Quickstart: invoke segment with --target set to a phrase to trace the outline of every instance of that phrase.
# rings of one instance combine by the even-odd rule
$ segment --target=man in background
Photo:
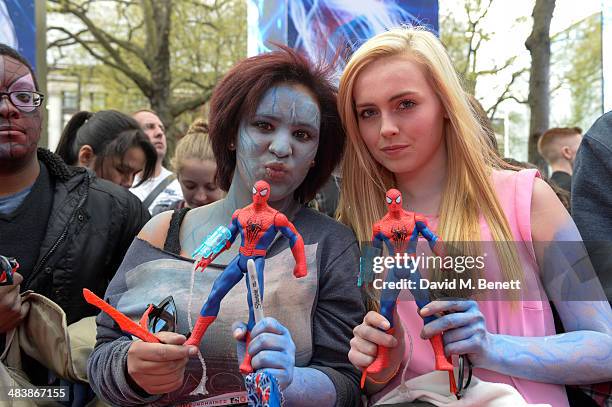
[[[612,301],[612,110],[599,117],[586,133],[576,156],[571,197],[572,203],[572,216],[586,247],[593,267],[604,289],[608,301]],[[580,388],[601,406],[610,398],[612,382],[607,382]],[[588,405],[584,403],[576,405]]]
[[[158,205],[170,206],[177,201],[181,201],[183,197],[179,182],[174,174],[163,166],[163,162],[167,151],[167,145],[164,125],[155,112],[147,109],[142,109],[131,115],[139,124],[155,148],[157,153],[157,159],[154,176],[137,187],[130,188],[130,191],[136,195],[143,203],[146,208],[152,213],[153,208]],[[137,185],[140,179],[137,174],[133,185]]]
[[[550,180],[563,189],[570,192],[572,179],[573,167],[577,152],[582,139],[582,130],[576,126],[572,128],[552,128],[543,133],[538,142],[538,151],[549,165],[551,167],[552,173]]]
[[[9,46],[0,43],[0,255],[16,258],[20,266],[12,285],[0,287],[0,354],[4,352],[7,335],[27,318],[28,304],[22,304],[20,294],[29,289],[48,298],[60,306],[66,315],[66,323],[71,324],[89,316],[97,315],[98,310],[86,303],[82,295],[83,288],[88,288],[101,297],[120,264],[131,242],[150,217],[140,201],[122,187],[96,177],[84,168],[70,167],[58,156],[45,149],[38,148],[43,123],[44,95],[40,92],[34,72],[24,57]],[[32,382],[37,385],[48,384],[47,370],[42,368],[36,361],[24,355],[23,367]]]
[[[586,247],[595,270],[601,281],[609,301],[612,300],[612,110],[599,118],[587,132],[577,154],[574,183],[572,190],[572,216],[579,230]]]

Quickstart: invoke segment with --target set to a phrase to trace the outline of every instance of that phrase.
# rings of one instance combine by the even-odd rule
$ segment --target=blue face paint
[[[9,100],[8,95],[0,98],[0,162],[4,161],[4,165],[11,162],[27,162],[35,154],[39,140],[42,126],[41,107],[18,108]],[[26,65],[6,55],[0,55],[0,92],[7,93],[18,91],[35,91],[36,89],[32,75]]]
[[[566,333],[539,337],[521,337],[498,334],[488,334],[489,339],[482,344],[477,343],[482,336],[475,335],[463,344],[468,348],[479,349],[473,356],[474,361],[482,357],[478,366],[504,374],[541,382],[567,384],[582,384],[606,381],[612,376],[612,311],[589,261],[580,236],[573,221],[569,218],[552,233],[552,241],[534,242],[534,248],[543,255],[539,258],[541,280],[549,300],[553,301]]]
[[[560,225],[554,232],[553,240],[544,242],[533,242],[536,252],[542,252],[540,263],[540,277],[549,300],[554,301],[606,301],[605,294],[593,268],[581,237],[573,221],[568,218],[564,225]]]
[[[237,168],[238,174],[245,185],[252,186],[258,179],[266,180],[271,186],[270,203],[288,198],[292,199],[293,193],[303,181],[313,164],[319,144],[320,110],[316,101],[305,86],[297,84],[282,84],[270,88],[261,99],[253,117],[242,119],[236,145]]]

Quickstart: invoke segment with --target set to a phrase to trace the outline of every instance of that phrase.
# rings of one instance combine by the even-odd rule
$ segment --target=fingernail
[[[421,315],[427,315],[425,314],[429,313],[430,309],[426,307],[422,308],[420,311]]]
[[[198,349],[194,346],[190,346],[189,349],[189,356],[193,356],[197,354],[198,353]]]
[[[236,328],[233,333],[234,337],[238,337],[242,335],[243,335],[243,329],[239,328]]]

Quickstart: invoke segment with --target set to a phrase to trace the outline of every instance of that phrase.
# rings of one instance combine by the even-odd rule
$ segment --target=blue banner
[[[36,32],[35,9],[35,0],[0,0],[0,42],[4,43],[18,50],[30,63],[35,71],[36,69]]]
[[[248,0],[249,39],[248,54],[253,55],[271,50],[273,42],[285,44],[302,51],[313,60],[332,58],[339,49],[353,49],[376,34],[389,28],[404,25],[425,25],[436,34],[438,30],[438,0],[362,0],[358,1],[346,0]]]

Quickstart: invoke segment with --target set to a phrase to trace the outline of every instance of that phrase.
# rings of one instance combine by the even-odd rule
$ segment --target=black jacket
[[[87,288],[102,297],[110,280],[115,273],[133,239],[151,216],[137,197],[122,187],[98,178],[83,168],[69,167],[59,157],[47,150],[38,149],[38,160],[46,166],[55,185],[53,205],[46,232],[35,267],[31,273],[21,286],[22,291],[33,290],[53,300],[66,312],[68,324],[87,316],[96,315],[98,311],[83,300],[82,288]]]

